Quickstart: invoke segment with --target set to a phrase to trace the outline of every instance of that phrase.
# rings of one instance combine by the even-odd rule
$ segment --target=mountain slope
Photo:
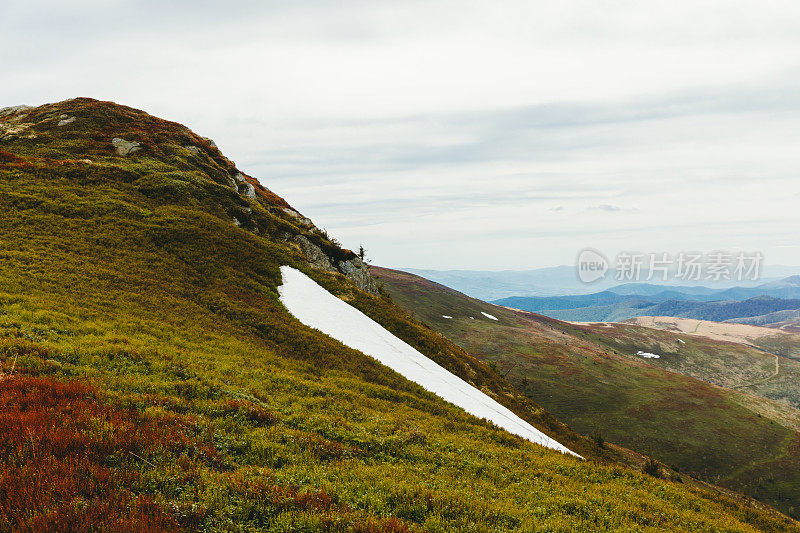
[[[474,416],[488,420],[511,433],[546,447],[574,455],[576,454],[529,424],[490,397],[443,368],[389,332],[361,312],[330,294],[301,272],[285,265],[282,269],[283,283],[279,289],[281,301],[291,313],[307,326],[312,327],[373,358],[443,399],[462,408]]]
[[[750,347],[621,324],[577,325],[481,302],[412,274],[372,266],[372,270],[395,300],[419,319],[497,369],[521,390],[583,434],[603,436],[606,440],[649,455],[694,476],[744,491],[793,513],[800,501],[800,450],[800,419],[797,410],[775,399],[798,401],[797,387],[800,365],[790,359],[781,364],[782,374],[773,379],[776,357]],[[721,387],[726,386],[764,395],[756,396]],[[495,316],[499,321],[482,319],[481,311]],[[647,359],[637,352],[658,354],[660,358]]]
[[[543,298],[533,297],[513,297],[497,300],[492,303],[526,311],[539,313],[562,320],[575,321],[620,321],[642,316],[671,316],[715,321],[738,320],[766,315],[782,311],[792,311],[800,309],[800,299],[783,299],[766,296],[753,297],[745,300],[717,301],[698,301],[690,299],[678,299],[672,298],[661,301],[656,298],[618,295],[608,292],[595,295],[583,296]],[[579,307],[568,307],[575,302]]]
[[[775,315],[775,322],[793,317],[800,308],[800,289],[797,285],[798,275],[767,283],[754,287],[735,287],[717,291],[706,287],[687,287],[656,285],[644,283],[628,283],[599,292],[564,296],[539,297],[531,296],[515,296],[494,300],[496,304],[541,314],[562,320],[583,321],[618,321],[643,316],[673,316],[718,321],[739,321],[753,319],[760,324],[768,323],[771,315]]]
[[[125,531],[205,530],[209,531],[290,530],[374,531],[547,529],[560,531],[594,529],[797,530],[797,525],[769,508],[709,489],[657,479],[610,462],[612,454],[576,434],[519,393],[491,369],[408,316],[376,289],[359,261],[287,204],[225,158],[213,143],[180,126],[122,106],[85,98],[32,108],[0,111],[0,370],[0,436],[0,529],[36,530],[87,527]],[[298,269],[419,351],[504,405],[524,420],[589,459],[585,462],[522,440],[449,404],[371,358],[301,324],[278,300],[282,266]]]
[[[757,348],[769,353],[800,362],[800,335],[790,331],[739,323],[702,321],[694,319],[671,317],[638,317],[627,321],[629,323],[688,335],[704,337]]]

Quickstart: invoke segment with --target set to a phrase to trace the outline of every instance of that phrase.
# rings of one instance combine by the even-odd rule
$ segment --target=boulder
[[[246,196],[250,198],[256,198],[255,187],[247,181],[245,177],[242,173],[238,173],[235,177],[236,182],[238,182],[237,191],[241,194]]]
[[[337,272],[342,274],[353,282],[359,289],[372,294],[377,294],[378,290],[375,281],[371,276],[366,265],[358,257],[348,260],[340,260],[335,267],[331,260],[320,247],[311,242],[308,238],[302,235],[297,235],[294,239],[297,243],[308,261],[313,267],[332,272]]]
[[[141,150],[141,144],[137,142],[133,141],[129,141],[119,138],[115,138],[112,140],[112,144],[116,149],[117,153],[121,156],[126,156],[137,151]]]
[[[352,281],[359,289],[372,294],[378,294],[376,282],[369,273],[367,265],[357,257],[353,259],[345,261],[339,261],[339,271]]]
[[[295,240],[308,261],[313,267],[333,272],[337,272],[338,271],[333,265],[328,257],[323,251],[322,249],[313,243],[306,237],[302,235],[296,235]]]

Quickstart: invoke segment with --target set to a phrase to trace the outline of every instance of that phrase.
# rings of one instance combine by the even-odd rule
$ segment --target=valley
[[[800,367],[795,360],[785,359],[785,372],[775,376],[775,355],[741,344],[626,324],[610,323],[574,324],[531,313],[485,303],[419,277],[401,272],[372,266],[372,273],[382,282],[394,300],[420,320],[497,370],[519,389],[584,435],[595,436],[651,456],[683,472],[748,493],[792,513],[800,497],[800,470],[797,444],[800,439],[797,386]],[[482,311],[496,316],[498,321],[480,320]],[[659,358],[643,358],[639,352],[658,354]]]

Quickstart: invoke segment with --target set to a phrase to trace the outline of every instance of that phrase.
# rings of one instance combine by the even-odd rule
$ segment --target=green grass
[[[80,525],[99,530],[308,531],[690,530],[695,531],[799,530],[796,523],[759,504],[692,484],[658,479],[614,462],[614,454],[573,432],[508,384],[489,367],[403,313],[388,297],[363,293],[341,275],[311,269],[291,237],[302,233],[335,258],[352,256],[320,232],[299,226],[281,210],[289,204],[260,187],[254,200],[236,194],[225,183],[236,167],[208,142],[176,124],[160,121],[135,110],[83,98],[33,109],[24,118],[0,118],[0,129],[13,119],[30,126],[0,145],[0,394],[2,404],[0,471],[8,483],[0,483],[0,529],[74,529]],[[527,420],[590,459],[584,462],[521,440],[446,403],[373,360],[297,322],[277,300],[281,264],[297,267],[452,371],[493,396]],[[141,142],[144,149],[126,158],[116,156],[110,142],[114,136]],[[77,118],[63,129],[55,126],[61,113]],[[202,152],[194,156],[185,146],[199,146]]]
[[[586,336],[596,343],[620,354],[636,359],[636,352],[641,350],[662,355],[657,359],[648,360],[649,364],[707,381],[720,386],[758,395],[790,405],[796,408],[800,407],[800,362],[778,354],[779,350],[773,353],[743,344],[715,340],[701,336],[683,335],[656,329],[625,324],[616,324],[613,328],[591,324],[572,329]],[[788,341],[776,341],[771,336],[753,341],[761,345],[778,347],[790,345]]]
[[[752,495],[796,515],[800,509],[800,414],[784,402],[797,401],[797,385],[800,381],[794,360],[782,360],[782,376],[764,381],[774,370],[774,356],[744,346],[622,324],[579,326],[537,315],[500,308],[469,297],[413,275],[374,267],[373,271],[394,299],[412,314],[493,367],[533,400],[586,436],[601,435],[605,440],[652,456],[684,473]],[[660,359],[645,360],[634,354],[641,349],[663,355]],[[762,398],[718,386],[711,383],[762,393]],[[501,319],[496,322],[482,317],[481,310]]]

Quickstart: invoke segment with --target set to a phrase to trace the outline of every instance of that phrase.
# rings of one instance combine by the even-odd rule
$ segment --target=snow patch
[[[481,311],[481,314],[489,319],[497,321],[498,319],[498,318],[492,315]]]
[[[335,297],[303,273],[289,266],[282,266],[283,285],[278,289],[281,301],[291,314],[308,327],[315,328],[348,346],[368,355],[426,389],[478,418],[485,418],[509,432],[546,447],[581,457],[535,428],[487,395],[446,370],[388,331],[376,322],[345,302]]]
[[[452,319],[454,317],[447,315],[442,315],[442,318],[448,319]]]
[[[641,356],[645,358],[660,358],[660,355],[659,355],[652,353],[646,352],[639,350],[641,351],[637,351],[637,355]]]
[[[677,341],[683,344],[685,344],[685,341],[681,339],[677,339]]]

